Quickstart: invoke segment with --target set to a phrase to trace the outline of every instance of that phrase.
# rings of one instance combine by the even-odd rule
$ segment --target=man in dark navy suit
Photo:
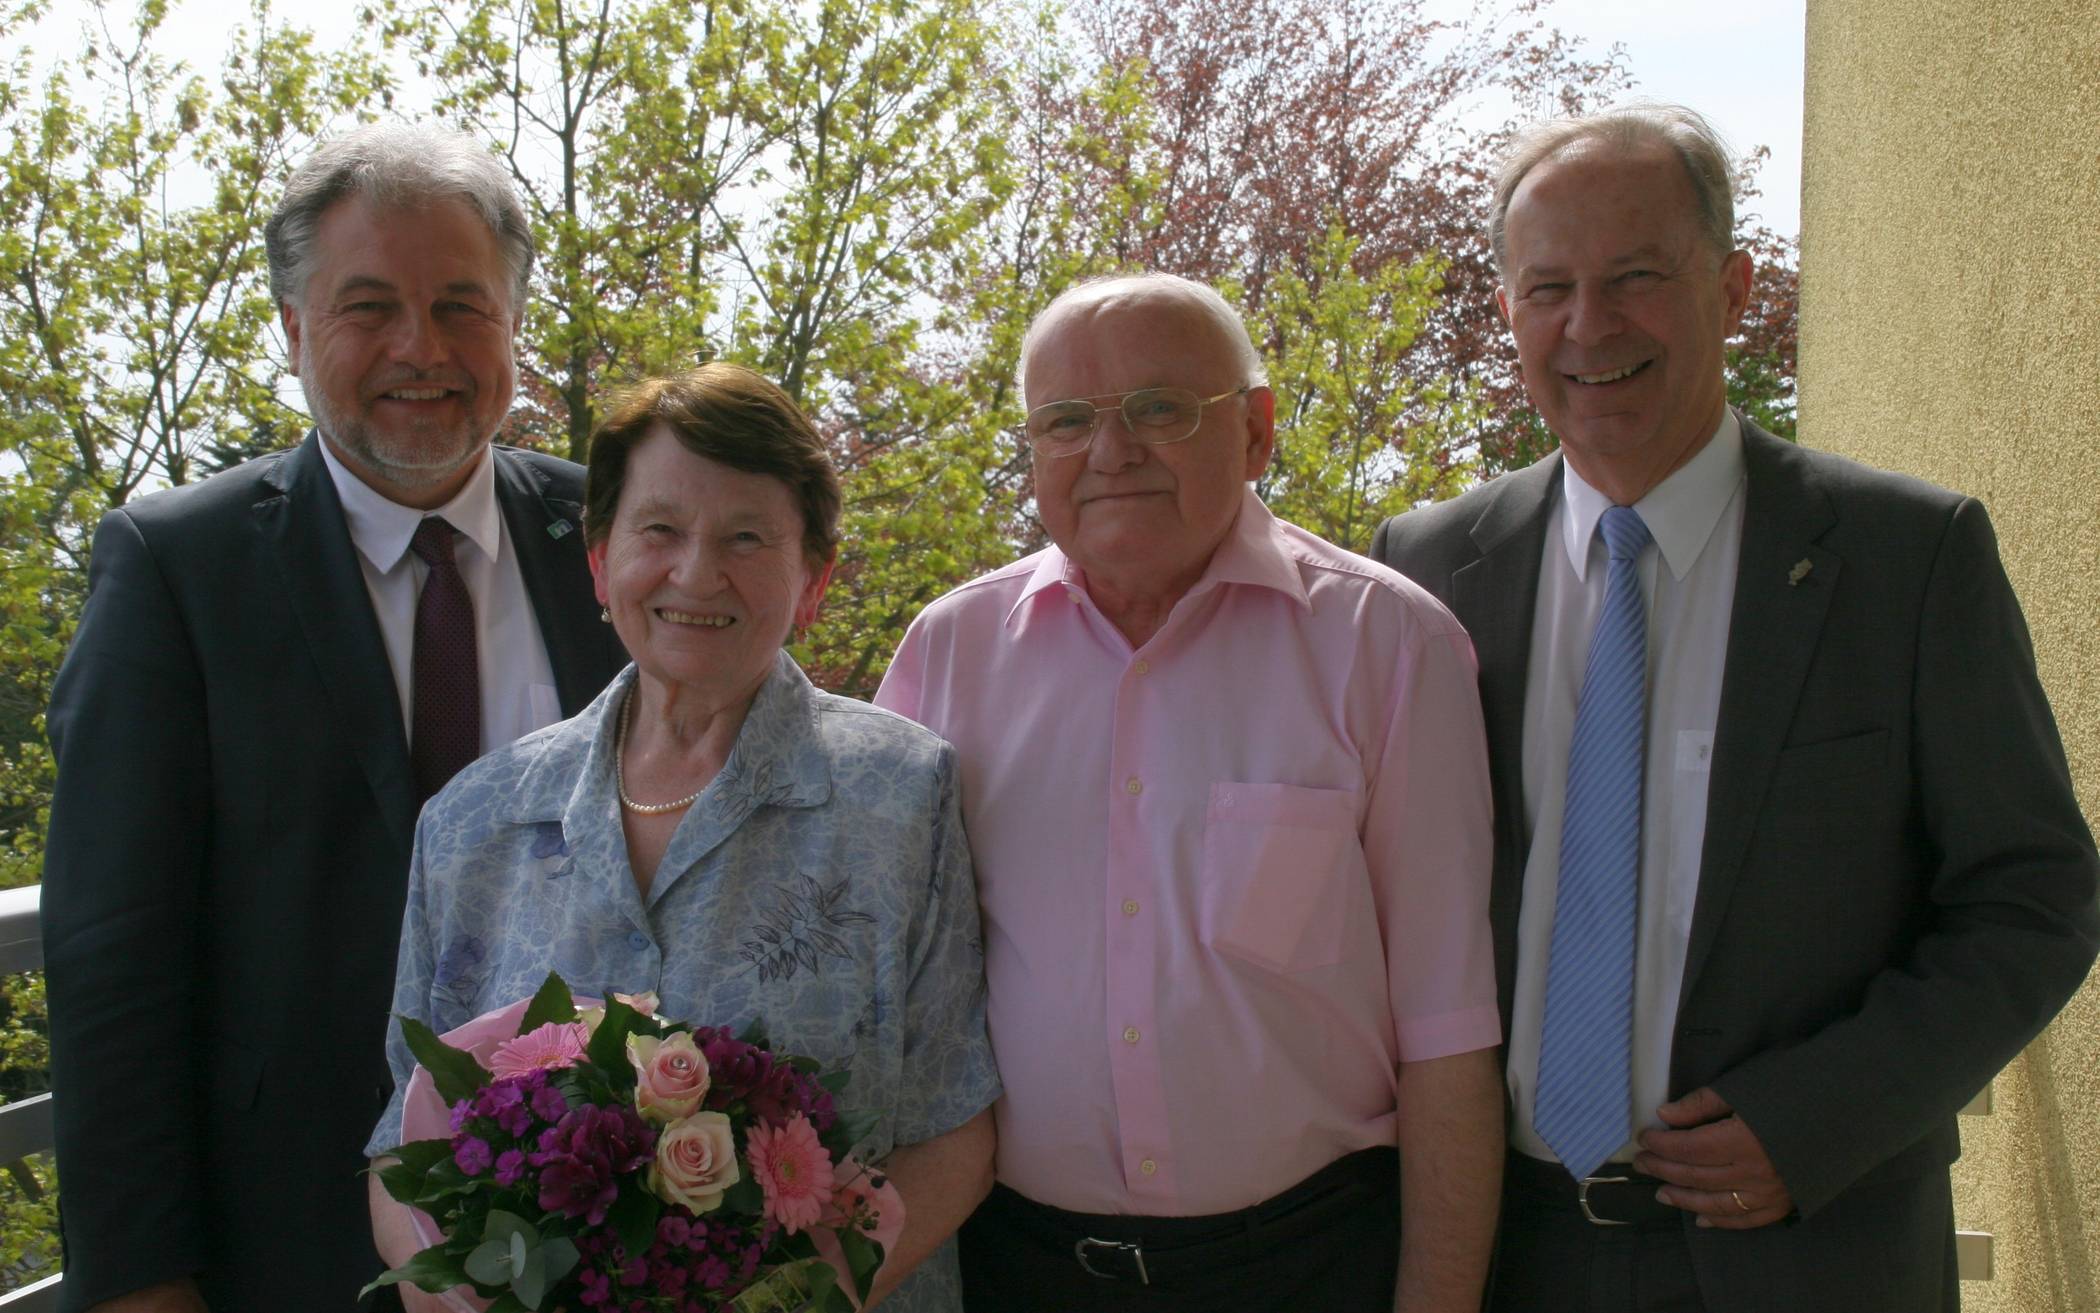
[[[324,1313],[356,1307],[356,1291],[382,1268],[370,1241],[362,1147],[391,1085],[382,1050],[413,826],[421,802],[471,756],[582,708],[625,660],[593,602],[580,531],[581,468],[490,443],[508,413],[533,239],[503,168],[471,139],[412,127],[371,126],[328,144],[294,174],[267,232],[273,290],[316,428],[299,447],[109,512],[95,536],[88,603],[54,692],[48,723],[58,765],[43,896],[66,1262],[62,1308],[130,1313]]]

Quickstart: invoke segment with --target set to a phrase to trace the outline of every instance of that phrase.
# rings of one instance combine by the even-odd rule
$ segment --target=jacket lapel
[[[1724,917],[1844,562],[1817,542],[1837,520],[1835,511],[1801,451],[1744,420],[1743,429],[1747,485],[1743,535],[1725,659],[1699,879],[1680,997],[1689,997]]]
[[[1470,532],[1480,558],[1452,573],[1451,608],[1473,639],[1480,666],[1480,685],[1496,808],[1496,866],[1489,902],[1505,1027],[1514,990],[1517,915],[1528,842],[1524,831],[1522,732],[1527,677],[1543,541],[1561,466],[1557,454],[1491,484],[1484,508]]]
[[[251,508],[268,557],[280,572],[280,592],[295,615],[340,725],[363,728],[348,737],[393,836],[405,852],[411,844],[416,805],[398,692],[338,497],[319,449],[317,433],[312,433],[265,477],[266,495]]]
[[[573,716],[594,700],[626,660],[610,627],[598,620],[599,607],[586,581],[588,573],[580,502],[554,495],[544,474],[514,452],[494,447],[496,494],[552,668],[563,716]]]

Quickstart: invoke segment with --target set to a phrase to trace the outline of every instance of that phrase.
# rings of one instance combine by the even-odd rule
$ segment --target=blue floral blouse
[[[427,805],[417,826],[393,1008],[442,1032],[533,993],[552,968],[580,995],[657,991],[662,1014],[698,1025],[740,1027],[759,1019],[776,1046],[852,1073],[839,1104],[882,1114],[868,1151],[877,1155],[957,1129],[1001,1092],[985,1028],[982,946],[953,749],[927,730],[881,709],[817,691],[784,651],[750,709],[728,762],[676,828],[645,901],[628,866],[611,757],[619,709],[637,675],[631,665],[582,713],[489,754],[464,771]],[[961,1309],[952,1241],[884,1303],[900,1312]],[[398,1087],[366,1150],[375,1157],[399,1143],[401,1090],[414,1063],[394,1022],[387,1047]]]

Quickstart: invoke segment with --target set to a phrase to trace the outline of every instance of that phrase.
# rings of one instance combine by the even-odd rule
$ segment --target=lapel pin
[[[1803,558],[1791,567],[1787,576],[1787,582],[1790,587],[1796,586],[1813,570],[1813,562],[1807,558]]]
[[[547,525],[547,531],[551,537],[558,540],[570,532],[572,527],[568,521],[559,519]]]

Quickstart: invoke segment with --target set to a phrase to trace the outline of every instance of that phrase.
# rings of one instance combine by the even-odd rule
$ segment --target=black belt
[[[1189,1217],[1085,1214],[1054,1208],[997,1185],[983,1207],[1047,1247],[1069,1255],[1092,1276],[1147,1285],[1171,1284],[1182,1276],[1257,1261],[1311,1233],[1327,1228],[1338,1215],[1358,1209],[1381,1195],[1392,1195],[1397,1208],[1398,1154],[1391,1147],[1375,1147],[1346,1155],[1280,1194],[1237,1212]]]
[[[1514,1149],[1508,1153],[1505,1175],[1507,1189],[1515,1196],[1578,1213],[1587,1221],[1598,1226],[1627,1226],[1646,1227],[1683,1224],[1686,1211],[1659,1201],[1654,1194],[1666,1182],[1634,1171],[1625,1164],[1605,1163],[1590,1177],[1578,1182],[1561,1164],[1536,1159]]]

